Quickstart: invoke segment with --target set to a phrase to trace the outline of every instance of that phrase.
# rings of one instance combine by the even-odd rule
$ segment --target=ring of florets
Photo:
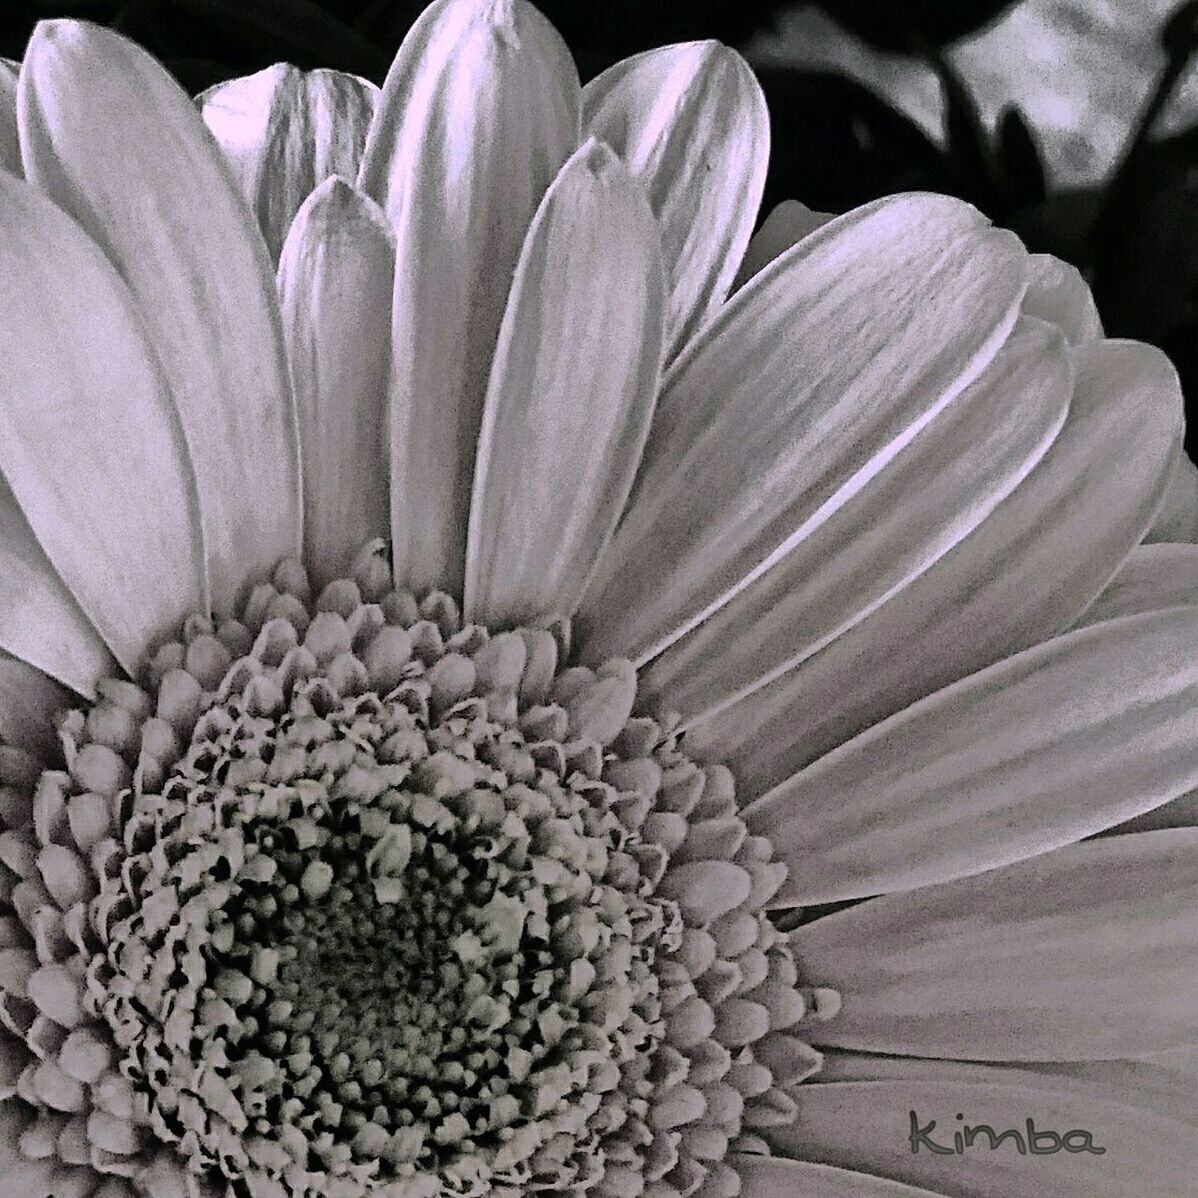
[[[302,569],[287,562],[251,594],[237,620],[195,620],[150,659],[142,685],[108,683],[95,706],[61,721],[68,771],[43,774],[34,807],[60,814],[17,832],[35,872],[50,854],[75,877],[63,922],[85,907],[53,1000],[107,1056],[67,1117],[103,1123],[106,1087],[120,1089],[123,1130],[92,1163],[145,1180],[186,1175],[251,1198],[472,1195],[591,1189],[610,1195],[732,1195],[738,1182],[722,1161],[728,1149],[765,1151],[757,1131],[795,1115],[786,1088],[819,1064],[794,1027],[835,1011],[834,995],[801,987],[786,943],[763,912],[785,871],[737,816],[729,771],[688,761],[668,725],[635,713],[636,677],[628,662],[565,668],[566,628],[492,632],[461,621],[449,596],[414,597],[392,587],[379,542],[313,601]],[[62,1112],[27,1078],[22,1096],[41,1112]],[[22,1000],[38,1006],[41,966]]]

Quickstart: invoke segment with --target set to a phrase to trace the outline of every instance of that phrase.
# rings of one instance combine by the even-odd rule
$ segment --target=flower
[[[833,219],[785,204],[750,241],[769,141],[760,91],[737,55],[707,43],[632,58],[582,89],[560,39],[524,0],[440,0],[417,22],[381,92],[347,76],[279,67],[188,100],[146,54],[117,35],[74,21],[39,25],[0,123],[11,173],[0,175],[3,400],[0,404],[0,897],[0,1198],[340,1198],[583,1192],[606,1196],[1179,1194],[1190,1162],[1198,832],[1172,816],[1198,784],[1193,646],[1198,617],[1143,547],[1176,466],[1182,421],[1175,375],[1151,348],[1104,340],[1082,280],[944,196],[896,196]],[[956,1117],[1060,1143],[1036,1157],[942,1147]]]

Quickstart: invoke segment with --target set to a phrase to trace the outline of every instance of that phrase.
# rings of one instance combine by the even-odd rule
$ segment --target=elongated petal
[[[743,1154],[730,1154],[727,1161],[741,1179],[740,1198],[851,1198],[943,1198],[945,1191],[917,1188],[886,1178],[810,1162]]]
[[[1174,829],[1088,841],[985,874],[868,901],[799,928],[790,935],[804,974],[841,990],[845,1001],[837,1018],[820,1028],[821,1043],[880,1052],[981,1060],[1089,1060],[1128,1057],[1198,1043],[1198,1010],[1193,1001],[1198,972],[1198,829]]]
[[[474,482],[465,589],[465,616],[490,624],[535,623],[571,614],[626,501],[648,431],[657,391],[662,352],[664,281],[657,229],[642,192],[607,146],[590,139],[566,164],[538,211],[522,253],[500,335],[484,413]]]
[[[749,242],[733,284],[734,289],[742,286],[787,250],[834,218],[834,214],[814,211],[795,199],[782,201],[773,208]]]
[[[1186,1193],[1192,1160],[1193,1127],[1186,1122],[1137,1108],[1133,1096],[1077,1091],[1064,1078],[1058,1088],[1028,1091],[1017,1085],[932,1081],[854,1082],[805,1087],[795,1098],[800,1110],[793,1124],[767,1135],[777,1153],[886,1176],[960,1198],[1170,1198]],[[1023,1140],[1022,1153],[1011,1136],[992,1148],[993,1138],[1011,1129]],[[962,1151],[957,1154],[954,1134],[961,1134]],[[965,1126],[979,1129],[966,1139]],[[1029,1119],[1037,1137],[1033,1148]],[[929,1144],[948,1150],[936,1154]]]
[[[1079,345],[1102,339],[1102,325],[1090,288],[1074,266],[1048,254],[1031,254],[1029,258],[1029,284],[1023,307],[1025,314],[1051,322],[1061,329],[1070,344]]]
[[[1185,605],[1198,605],[1198,544],[1156,543],[1137,546],[1129,555],[1107,587],[1077,622],[1078,627],[1127,615]]]
[[[824,1053],[820,1071],[809,1081],[816,1084],[869,1081],[893,1081],[967,1083],[1020,1087],[1033,1096],[1036,1091],[1060,1089],[1063,1083],[1081,1099],[1088,1094],[1100,1099],[1116,1098],[1142,1109],[1198,1125],[1198,1114],[1192,1102],[1195,1078],[1192,1068],[1175,1067],[1164,1059],[999,1064],[885,1055],[830,1049]],[[1185,1056],[1185,1051],[1168,1054],[1170,1060]]]
[[[295,415],[288,384],[273,281],[263,243],[219,153],[188,96],[145,51],[116,34],[85,23],[54,21],[37,26],[22,68],[20,102],[22,151],[27,175],[82,224],[110,258],[132,290],[179,411],[198,483],[213,607],[229,610],[244,584],[300,548],[300,491]]]
[[[761,88],[747,63],[734,51],[712,40],[664,47],[621,61],[589,83],[583,93],[583,127],[613,148],[644,187],[661,228],[670,295],[666,329],[667,360],[672,358],[723,301],[750,239],[764,186],[769,154],[769,115]]]
[[[840,507],[812,520],[808,531],[777,564],[647,666],[641,683],[646,693],[661,693],[688,724],[731,704],[789,670],[858,623],[970,533],[1024,479],[1049,448],[1065,420],[1073,383],[1071,366],[1058,333],[1040,321],[1021,320],[1011,338],[980,378],[915,436],[891,461],[885,463]]]
[[[40,671],[7,653],[0,652],[0,742],[18,747],[45,762],[55,751],[54,715],[70,704],[70,692]]]
[[[21,166],[16,107],[17,85],[20,63],[0,57],[0,169],[20,174]]]
[[[0,173],[0,198],[5,235],[0,241],[0,354],[5,366],[0,391],[0,469],[51,564],[124,669],[135,671],[147,646],[204,604],[202,546],[192,478],[177,417],[161,376],[149,358],[131,294],[99,250],[70,219],[30,185]]]
[[[790,874],[773,901],[780,906],[821,903],[907,890],[981,872],[1073,843],[1178,797],[1198,785],[1198,661],[1188,647],[1198,643],[1198,606],[1126,617],[1056,638],[967,678],[874,726],[750,804],[745,815],[751,831],[769,836]]]
[[[394,239],[379,206],[336,176],[321,184],[302,205],[284,247],[278,277],[284,332],[292,369],[304,463],[305,558],[317,586],[346,575],[355,554],[370,538],[386,537],[389,525],[386,393],[390,361],[390,304],[394,267]]]
[[[116,673],[118,666],[106,646],[54,569],[20,509],[7,483],[0,477],[0,648],[58,679],[84,696],[92,696],[96,682],[102,677]]]
[[[1149,542],[1159,542],[1198,543],[1198,468],[1184,452],[1179,456],[1172,476],[1158,512],[1144,539]]]
[[[912,195],[880,201],[832,222],[800,243],[742,289],[668,374],[630,505],[583,604],[582,649],[589,656],[648,660],[782,559],[813,525],[844,504],[985,368],[1013,327],[1023,287],[1022,251],[1011,235],[995,232],[971,207],[943,197]]]
[[[383,206],[397,233],[398,257],[393,308],[392,429],[392,532],[395,573],[407,586],[461,592],[471,480],[489,368],[512,277],[529,224],[549,184],[578,142],[580,88],[569,52],[549,23],[525,0],[437,0],[411,28],[387,77],[361,165],[360,186]]]
[[[367,80],[336,70],[302,71],[288,64],[277,64],[257,73],[220,83],[196,97],[202,117],[228,161],[242,193],[254,212],[273,259],[277,261],[292,221],[306,197],[330,176],[339,176],[352,183],[356,178],[379,89]]]
[[[1181,400],[1173,368],[1158,350],[1130,343],[1107,342],[1075,351],[1077,380],[1067,422],[1052,447],[1026,480],[973,533],[868,618],[801,666],[689,732],[692,749],[727,761],[737,775],[739,792],[748,797],[759,794],[860,731],[941,687],[1068,628],[1102,590],[1146,529],[1158,504],[1178,448]]]

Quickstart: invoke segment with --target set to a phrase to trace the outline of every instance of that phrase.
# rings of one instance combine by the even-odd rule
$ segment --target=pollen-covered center
[[[54,1006],[73,1010],[91,1043],[108,1044],[106,1070],[70,1093],[86,1132],[117,1086],[125,1138],[108,1137],[104,1166],[165,1194],[198,1181],[203,1192],[253,1198],[479,1195],[592,1190],[600,1195],[731,1196],[738,1188],[726,1152],[767,1150],[755,1131],[793,1118],[788,1088],[819,1064],[795,1027],[835,1011],[835,995],[801,986],[786,941],[763,914],[785,871],[737,816],[729,771],[687,761],[669,728],[635,712],[636,676],[626,661],[591,669],[564,665],[566,633],[465,626],[444,594],[421,601],[392,588],[378,546],[369,546],[350,579],[330,584],[313,603],[301,569],[285,563],[233,621],[194,620],[150,661],[143,687],[112,683],[94,708],[63,720],[70,774],[44,774],[39,790],[70,815],[28,829],[31,863],[52,848],[90,860],[90,921],[73,939],[85,951],[55,976]],[[56,1120],[63,1108],[30,1078],[21,1097]]]

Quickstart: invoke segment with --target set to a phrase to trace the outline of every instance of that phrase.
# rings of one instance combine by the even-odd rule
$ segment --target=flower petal
[[[148,645],[203,605],[203,556],[194,486],[177,417],[160,374],[148,356],[132,297],[102,253],[69,218],[30,185],[0,172],[0,205],[4,212],[5,235],[0,241],[0,357],[5,363],[4,389],[12,401],[0,403],[0,469],[51,564],[123,667],[133,673]]]
[[[670,299],[666,324],[666,358],[671,360],[724,300],[749,241],[764,188],[769,152],[769,115],[762,90],[750,67],[738,53],[712,40],[663,47],[621,61],[590,82],[583,91],[583,128],[611,146],[643,185],[661,229]]]
[[[1094,1060],[1135,1056],[1198,1043],[1198,1008],[1192,1000],[1198,979],[1198,829],[1173,829],[1092,840],[980,875],[868,901],[800,927],[789,935],[803,974],[841,991],[844,1005],[836,1019],[819,1028],[820,1043],[869,1051],[978,1060]]]
[[[1047,254],[1030,254],[1029,259],[1029,285],[1024,300],[1024,314],[1051,322],[1061,329],[1071,345],[1079,345],[1102,339],[1102,325],[1091,291],[1079,271],[1068,263]]]
[[[1065,421],[1073,382],[1071,365],[1056,330],[1042,322],[1021,319],[1008,342],[980,378],[877,470],[844,505],[810,521],[808,534],[792,546],[786,557],[645,667],[642,691],[667,696],[670,709],[681,714],[684,726],[732,704],[791,669],[869,615],[963,539],[1015,489],[1046,452]]]
[[[588,578],[623,509],[646,438],[656,397],[662,354],[664,279],[657,228],[641,190],[609,148],[590,138],[562,169],[535,216],[518,266],[497,347],[481,429],[469,530],[464,612],[469,620],[492,624],[533,624],[573,613]]]
[[[1198,544],[1155,543],[1138,546],[1129,555],[1107,587],[1077,622],[1077,627],[1147,611],[1158,611],[1169,607],[1198,604]]]
[[[204,121],[223,152],[246,199],[254,213],[273,259],[277,261],[290,224],[305,198],[321,183],[335,174],[350,182],[355,181],[379,89],[367,80],[337,70],[302,71],[289,64],[277,64],[259,72],[217,84],[195,98]]]
[[[363,157],[359,185],[382,205],[396,230],[399,262],[394,291],[391,397],[392,443],[392,537],[396,578],[413,589],[433,587],[459,594],[463,578],[471,477],[489,370],[511,280],[528,227],[547,187],[578,142],[580,88],[570,54],[552,26],[525,0],[438,0],[414,23],[388,75]]]
[[[780,1155],[868,1171],[959,1198],[1170,1198],[1186,1193],[1192,1179],[1193,1127],[1186,1122],[1137,1108],[1133,1095],[1095,1095],[1062,1079],[1059,1088],[1027,1090],[1017,1085],[937,1081],[846,1082],[801,1087],[795,1099],[800,1111],[791,1126],[770,1131],[766,1137]],[[1011,1128],[1022,1138],[1022,1152],[1010,1138],[992,1147],[993,1139]],[[1030,1142],[1029,1119],[1037,1135],[1034,1149]],[[953,1155],[935,1154],[928,1141]],[[965,1145],[964,1126],[976,1129]],[[961,1135],[962,1151],[957,1154],[954,1135]]]
[[[1158,512],[1144,539],[1149,542],[1171,542],[1198,543],[1198,468],[1184,452],[1179,456],[1172,476]]]
[[[733,284],[735,291],[798,242],[835,218],[833,214],[814,211],[795,199],[780,202],[774,207],[750,240]]]
[[[867,730],[747,806],[745,817],[752,833],[768,836],[790,873],[772,902],[778,906],[809,905],[912,889],[982,872],[1068,845],[1178,797],[1198,785],[1198,746],[1193,715],[1198,708],[1198,606],[1126,617],[1056,638],[958,682]]]
[[[0,58],[0,169],[20,175],[21,166],[16,107],[17,86],[20,64],[6,58]]]
[[[1023,288],[1022,252],[1012,235],[992,230],[973,208],[945,197],[913,195],[882,200],[830,223],[789,251],[740,291],[668,373],[632,499],[581,609],[582,648],[589,657],[627,656],[643,664],[784,557],[813,524],[838,507],[984,370],[1014,325]]]
[[[54,1162],[50,1160],[31,1161],[23,1157],[18,1148],[18,1141],[29,1122],[26,1105],[18,1102],[0,1102],[0,1198],[55,1198],[50,1185]]]
[[[70,692],[40,671],[25,662],[0,651],[0,743],[16,746],[46,762],[56,756],[56,737],[53,717],[70,704]]]
[[[320,185],[302,205],[284,245],[278,278],[284,332],[292,371],[304,464],[305,558],[317,587],[347,574],[356,552],[371,538],[386,537],[389,527],[386,392],[390,362],[390,306],[394,269],[394,238],[384,215],[376,204],[335,175]]]
[[[737,775],[739,792],[747,798],[759,794],[865,728],[950,683],[1068,628],[1103,589],[1153,517],[1178,448],[1181,402],[1174,369],[1158,350],[1131,343],[1106,342],[1074,351],[1078,375],[1069,415],[1058,439],[1025,481],[969,536],[873,614],[796,669],[688,733],[691,751],[724,760]]]
[[[6,482],[0,477],[0,648],[34,666],[88,697],[93,694],[96,681],[117,672],[118,666],[104,643],[50,563]]]
[[[301,520],[297,439],[272,277],[263,243],[219,153],[188,96],[146,52],[119,35],[86,23],[50,20],[36,27],[22,70],[20,104],[22,151],[27,175],[82,224],[112,260],[134,294],[178,408],[198,484],[213,607],[230,610],[245,581],[272,570],[278,559],[298,552]]]
[[[740,1198],[864,1198],[943,1198],[944,1191],[915,1188],[890,1179],[815,1163],[771,1157],[733,1153],[725,1160],[737,1173],[741,1181]]]

